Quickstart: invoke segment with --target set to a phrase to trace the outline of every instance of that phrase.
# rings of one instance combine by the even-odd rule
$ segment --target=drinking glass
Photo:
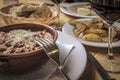
[[[104,60],[105,60],[104,64],[106,65],[103,65],[105,69],[109,72],[116,73],[120,72],[120,56],[116,54],[113,54],[113,50],[111,49],[113,49],[112,44],[113,38],[112,33],[113,35],[113,28],[117,28],[117,30],[120,29],[120,0],[90,0],[92,8],[96,13],[108,23],[108,52],[107,57],[106,55]]]
[[[60,13],[61,11],[60,10],[61,4],[65,2],[67,0],[52,0],[53,2],[57,4],[58,12],[58,16],[56,29],[59,30],[61,30],[62,29],[60,17]]]
[[[57,16],[56,16],[54,24],[51,26],[57,30],[61,30],[62,29],[60,21],[60,5],[66,0],[40,0],[44,2],[49,6],[51,6],[57,9],[54,10],[57,12]]]
[[[120,30],[120,19],[119,19],[113,23],[113,25],[119,32]]]
[[[105,64],[107,65],[104,66],[107,71],[113,73],[120,73],[120,54],[119,53],[117,54],[114,53],[113,50],[112,44],[114,31],[112,30],[116,30],[115,31],[120,33],[120,19],[117,20],[112,23],[109,23],[108,34],[108,53],[106,57],[105,58],[106,63]],[[117,36],[117,38],[118,36],[120,41],[120,36],[119,38],[120,34],[118,34]],[[118,45],[120,44],[119,42]]]

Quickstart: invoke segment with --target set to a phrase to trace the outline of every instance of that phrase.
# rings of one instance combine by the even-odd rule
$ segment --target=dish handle
[[[7,58],[1,57],[0,58],[0,66],[7,64],[9,61]]]

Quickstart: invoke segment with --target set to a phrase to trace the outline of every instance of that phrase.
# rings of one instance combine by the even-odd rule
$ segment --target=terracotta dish
[[[22,52],[18,54],[2,54],[2,50],[0,53],[0,72],[24,72],[29,70],[32,69],[32,68],[37,66],[40,65],[40,66],[48,60],[48,57],[44,54],[44,50],[41,48],[39,48],[39,49],[28,52]],[[50,33],[51,37],[52,35],[53,41],[56,41],[58,35],[56,30],[50,27],[51,26],[37,24],[29,23],[24,23],[22,24],[17,24],[11,25],[0,27],[0,32],[2,32],[2,31],[7,33],[8,32],[12,31],[13,30],[29,30],[33,31],[33,32],[46,30],[46,32]]]

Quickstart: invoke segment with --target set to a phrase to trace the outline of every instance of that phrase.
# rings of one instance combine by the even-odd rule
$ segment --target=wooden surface
[[[93,47],[85,46],[86,50],[90,51],[90,52],[98,61],[99,62],[100,62],[103,67],[108,65],[107,64],[107,62],[106,64],[105,58],[107,54],[107,48],[99,48]],[[117,79],[115,80],[120,80],[120,73],[109,73],[109,74],[111,77]],[[114,48],[113,51],[114,54],[118,54],[117,55],[120,59],[120,47],[116,47],[118,48]],[[94,79],[97,80],[102,80],[98,73],[96,71],[95,74],[94,78],[95,77]]]
[[[88,62],[88,63],[85,71],[81,77],[80,80],[102,80],[100,76],[97,72],[95,68],[93,67],[89,61]],[[104,57],[107,53],[107,48],[99,48],[87,46],[85,46],[85,48],[87,51],[91,51],[90,52],[101,64],[102,65],[106,63],[102,60],[104,60]],[[75,18],[68,16],[62,13],[60,15],[60,20],[62,25],[72,19],[76,19]],[[120,80],[120,74],[118,73],[119,74],[108,73],[112,76],[110,77],[116,78],[116,80]],[[120,47],[116,47],[118,48],[114,48],[114,53],[120,55]],[[30,0],[18,0],[21,2],[30,2]],[[3,5],[2,2],[3,4],[3,0],[0,0],[0,7],[4,6]],[[38,0],[33,0],[32,3],[37,3],[40,1]],[[0,24],[1,25],[5,25],[4,21],[3,23],[1,19]]]
[[[107,65],[104,59],[105,59],[106,54],[107,56],[108,49],[106,48],[100,48],[88,46],[85,46],[86,50],[90,52],[101,64],[103,67],[103,65],[106,66],[107,66]],[[98,73],[92,66],[88,64],[89,65],[89,69],[87,68],[86,67],[87,70],[86,71],[88,72],[83,75],[89,75],[89,78],[87,78],[84,76],[85,77],[80,80],[84,80],[82,79],[87,80],[89,79],[90,80],[90,79],[93,80],[93,79],[96,80],[102,80],[102,79]],[[63,13],[61,13],[60,18],[61,23],[62,25],[72,19],[76,19],[75,18],[67,15]],[[116,80],[120,80],[120,73],[109,73],[111,77],[115,78]],[[113,49],[113,53],[118,55],[119,59],[120,57],[120,47],[117,47]],[[92,75],[90,74],[92,73]],[[88,62],[89,64],[89,61]],[[91,75],[91,78],[90,76]]]

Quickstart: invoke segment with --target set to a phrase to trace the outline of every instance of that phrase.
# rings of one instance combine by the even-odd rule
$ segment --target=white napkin
[[[72,44],[62,44],[62,43],[57,41],[56,43],[60,51],[60,56],[59,60],[60,58],[60,62],[63,66],[64,64],[67,60],[66,60],[68,56],[69,56],[71,51],[74,49],[74,45]],[[64,61],[65,61],[65,62],[64,63]]]

